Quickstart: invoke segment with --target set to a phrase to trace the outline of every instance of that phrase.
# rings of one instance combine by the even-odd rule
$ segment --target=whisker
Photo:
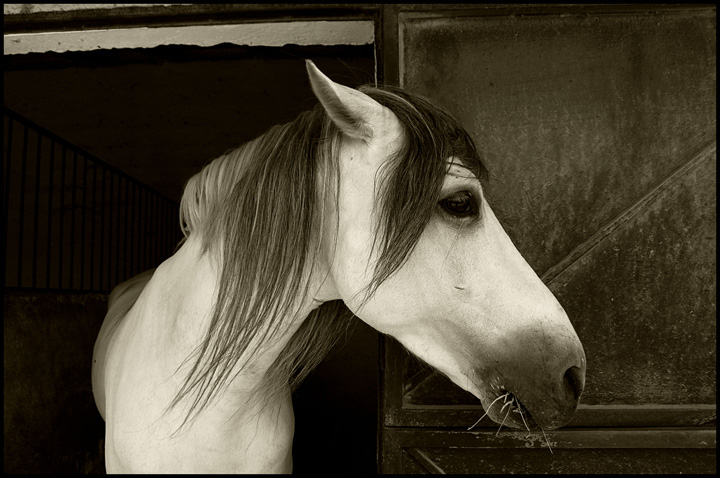
[[[501,409],[501,413],[505,408],[505,407],[510,406],[513,404],[513,400],[515,399],[511,399],[511,401],[505,403]]]
[[[526,421],[525,420],[524,415],[520,406],[518,406],[518,409],[524,424],[525,424],[527,431],[528,429],[528,435],[525,437],[527,438],[529,437],[531,433],[528,425]]]
[[[468,431],[475,427],[488,413],[490,409],[495,402],[501,398],[505,397],[510,394],[509,393],[508,391],[506,394],[499,396],[489,405],[487,410],[484,415],[479,418],[472,426],[468,428]]]
[[[541,426],[540,428],[544,436],[549,449],[551,453],[552,455],[553,453],[553,452],[548,439],[545,433],[543,428]]]
[[[509,408],[507,413],[505,417],[501,423],[495,436],[497,437],[505,421],[509,415],[510,412],[512,408]],[[508,403],[512,403],[512,401]]]

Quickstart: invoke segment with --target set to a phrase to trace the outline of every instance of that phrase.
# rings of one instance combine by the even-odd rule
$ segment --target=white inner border
[[[51,52],[85,51],[120,48],[151,48],[162,45],[191,45],[207,47],[225,43],[246,46],[263,46],[278,47],[289,44],[306,45],[365,45],[374,43],[374,24],[369,19],[359,21],[302,21],[194,26],[125,28],[60,32],[50,32],[4,35],[4,55]]]

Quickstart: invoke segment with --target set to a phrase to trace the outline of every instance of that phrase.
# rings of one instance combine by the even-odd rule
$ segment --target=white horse
[[[320,103],[317,107],[214,160],[187,183],[181,203],[181,222],[186,238],[176,253],[159,266],[116,287],[109,298],[109,310],[94,348],[92,379],[96,404],[106,423],[106,464],[108,472],[291,472],[294,421],[290,392],[342,334],[350,312],[380,332],[397,338],[405,347],[480,399],[490,419],[514,427],[551,429],[566,424],[573,415],[585,382],[584,350],[564,310],[512,244],[484,198],[482,183],[486,172],[471,138],[452,117],[423,99],[399,89],[363,87],[356,91],[333,82],[308,61],[307,68],[312,88]]]

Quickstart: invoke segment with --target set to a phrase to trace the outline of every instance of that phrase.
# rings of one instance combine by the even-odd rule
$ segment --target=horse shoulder
[[[229,416],[225,406],[204,411],[186,428],[173,435],[181,414],[174,411],[163,417],[147,417],[138,421],[138,416],[113,417],[114,425],[108,431],[106,442],[106,464],[108,472],[137,473],[292,473],[292,440],[294,429],[294,421],[291,398],[269,402],[258,415],[243,417],[242,409],[234,416]]]
[[[150,269],[118,285],[112,290],[108,300],[108,311],[104,319],[93,349],[92,374],[92,388],[97,406],[103,418],[106,419],[106,392],[105,375],[110,348],[116,331],[154,274],[155,269]]]
[[[288,473],[292,471],[292,439],[294,431],[294,419],[290,392],[278,394],[275,399],[265,401],[259,413],[243,413],[243,395],[236,389],[228,392],[221,406],[202,411],[189,427],[174,435],[184,416],[183,406],[164,413],[179,385],[178,377],[167,378],[167,367],[162,367],[155,352],[167,344],[156,334],[165,299],[162,272],[155,276],[158,282],[149,283],[152,274],[148,272],[118,286],[111,295],[108,313],[96,345],[93,373],[96,401],[106,421],[106,467],[109,472],[176,472],[180,473],[203,472]],[[164,352],[162,356],[173,357],[186,355]]]

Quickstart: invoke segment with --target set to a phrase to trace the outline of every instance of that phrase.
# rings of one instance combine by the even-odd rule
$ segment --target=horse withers
[[[106,465],[109,472],[291,472],[294,422],[290,392],[335,343],[353,314],[374,328],[399,340],[407,349],[480,399],[490,419],[514,428],[554,429],[567,423],[573,415],[584,386],[586,364],[583,348],[563,308],[518,252],[493,213],[482,192],[487,172],[471,136],[448,114],[420,97],[397,88],[364,86],[356,90],[334,83],[308,61],[307,74],[319,104],[288,124],[275,126],[259,137],[215,159],[187,182],[181,203],[181,224],[185,237],[176,253],[161,265],[118,286],[111,295],[108,312],[95,346],[92,377],[96,404],[106,423]]]

